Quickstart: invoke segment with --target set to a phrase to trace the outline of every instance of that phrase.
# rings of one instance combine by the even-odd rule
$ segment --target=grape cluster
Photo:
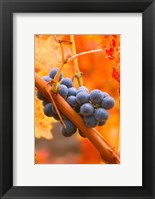
[[[108,93],[100,91],[101,90],[95,89],[93,90],[89,93],[87,88],[84,86],[80,86],[77,90],[73,85],[72,80],[69,78],[63,78],[63,74],[61,73],[59,80],[58,92],[68,103],[82,118],[85,124],[88,128],[93,128],[97,126],[101,126],[105,125],[109,117],[109,114],[107,110],[112,108],[114,106],[115,102],[114,100]],[[59,118],[53,105],[53,104],[43,97],[39,91],[37,94],[38,98],[43,101],[42,103],[44,107],[44,114],[49,117],[53,117],[54,119],[59,120]],[[66,137],[72,136],[77,130],[77,127],[64,115],[60,112],[66,126],[66,128],[63,127],[65,126],[61,126],[61,133]],[[44,76],[43,79],[44,81],[48,82],[54,78],[58,70],[58,68],[54,68],[50,71],[49,76]],[[86,137],[85,136],[79,129],[79,133],[82,137]]]

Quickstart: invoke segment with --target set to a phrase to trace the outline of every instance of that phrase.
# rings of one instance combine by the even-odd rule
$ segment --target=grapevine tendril
[[[66,127],[66,126],[62,118],[60,113],[54,100],[52,96],[50,91],[52,90],[49,88],[49,84],[54,81],[52,79],[51,81],[47,83],[47,85],[46,90],[49,95],[49,96],[51,100],[58,115],[62,124],[64,127],[65,129]]]

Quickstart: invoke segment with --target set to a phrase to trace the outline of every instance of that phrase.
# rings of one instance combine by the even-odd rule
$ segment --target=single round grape
[[[42,79],[47,82],[51,81],[52,79],[48,76],[43,76]]]
[[[54,79],[54,78],[58,71],[58,68],[54,68],[50,71],[49,76],[50,78]],[[63,76],[62,72],[60,73],[59,82],[61,80]]]
[[[84,104],[80,107],[80,111],[81,115],[85,116],[89,116],[93,114],[94,110],[94,108],[90,103],[86,103]]]
[[[105,92],[102,92],[103,98],[107,97],[108,95],[109,97],[109,94]]]
[[[76,101],[79,103],[77,104],[81,104],[80,105],[88,102],[89,100],[89,94],[86,92],[79,92],[76,96]]]
[[[100,121],[107,120],[109,116],[109,113],[103,108],[97,108],[94,113],[94,115],[96,119],[96,120]]]
[[[41,100],[45,100],[45,98],[38,90],[37,94],[37,98]]]
[[[113,107],[115,103],[114,99],[112,97],[108,96],[104,98],[103,99],[101,105],[102,107],[106,109],[110,109],[113,108]]]
[[[44,114],[49,117],[52,117],[53,115],[52,107],[53,107],[52,103],[49,103],[45,105],[44,108]]]
[[[105,125],[107,120],[102,120],[104,121],[99,121],[98,126],[102,126]]]
[[[80,86],[77,91],[77,95],[79,92],[87,92],[88,94],[88,89],[84,86]]]
[[[64,122],[66,126],[66,128],[63,127],[65,126],[61,126],[60,130],[63,135],[63,136],[68,137],[72,136],[76,131],[77,129],[75,125],[69,120],[64,120]]]
[[[92,116],[85,117],[83,118],[84,120],[85,125],[90,128],[92,128],[98,125],[98,121],[95,119],[94,115],[90,115]]]
[[[59,85],[58,87],[58,91],[60,95],[64,98],[66,98],[68,94],[68,88],[64,85]]]
[[[84,138],[86,138],[86,137],[81,130],[78,129],[79,135]]]
[[[51,103],[47,100],[45,98],[42,102],[43,106],[44,106],[49,103]]]
[[[67,86],[69,88],[73,87],[73,84],[71,79],[69,78],[63,78],[60,83],[61,84]]]
[[[76,96],[76,88],[74,87],[70,87],[68,90],[68,96]]]
[[[74,96],[70,96],[67,98],[67,102],[73,107],[78,107],[79,105],[76,100],[76,97]]]
[[[93,104],[100,104],[103,98],[103,95],[101,91],[97,89],[93,89],[95,90],[91,91],[90,95],[90,99]]]

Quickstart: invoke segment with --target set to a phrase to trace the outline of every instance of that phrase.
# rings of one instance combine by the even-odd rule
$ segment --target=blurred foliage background
[[[78,60],[80,70],[83,74],[83,85],[87,87],[90,91],[94,89],[99,89],[108,93],[114,98],[116,103],[113,109],[109,110],[110,116],[105,126],[95,128],[104,136],[104,137],[109,144],[120,154],[120,35],[74,35],[77,53],[78,53],[95,49],[102,48],[104,51],[97,53],[93,53],[79,57]],[[42,102],[37,99],[35,94],[35,163],[38,164],[104,164],[97,150],[87,138],[81,138],[78,133],[69,138],[63,137],[59,131],[61,124],[52,118],[46,117],[43,113],[43,109]],[[40,76],[48,75],[51,69],[55,67],[59,67],[61,64],[61,53],[60,44],[56,42],[53,35],[35,35],[35,72]],[[73,62],[64,66],[63,71],[64,77],[68,77],[72,78],[74,75],[74,67]],[[68,58],[72,56],[71,45],[64,42],[64,47],[65,57]],[[70,36],[68,35],[57,35],[56,38],[70,41]],[[75,79],[74,86],[78,89],[78,85]]]

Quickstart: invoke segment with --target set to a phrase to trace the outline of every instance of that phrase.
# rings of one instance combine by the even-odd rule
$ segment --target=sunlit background
[[[88,54],[78,58],[78,62],[80,70],[83,74],[83,85],[87,87],[90,91],[94,89],[99,89],[108,93],[115,99],[115,107],[109,110],[110,116],[105,126],[97,126],[96,128],[103,136],[113,149],[120,153],[120,35],[74,35],[77,53],[88,51],[90,50],[102,48],[102,52]],[[61,135],[60,130],[60,123],[52,118],[45,116],[43,112],[43,106],[41,101],[35,96],[35,163],[38,164],[104,164],[97,150],[87,138],[80,137],[78,133],[75,134],[71,137],[67,138]],[[61,63],[61,53],[60,44],[56,42],[54,35],[35,35],[35,72],[40,76],[48,75],[51,69],[56,67],[60,67]],[[63,69],[64,77],[68,77],[72,78],[74,75],[74,67],[73,62],[65,65]],[[72,56],[71,44],[64,44],[65,57],[68,58]],[[57,35],[56,38],[70,41],[70,36],[68,35]],[[73,85],[78,88],[76,80]]]

